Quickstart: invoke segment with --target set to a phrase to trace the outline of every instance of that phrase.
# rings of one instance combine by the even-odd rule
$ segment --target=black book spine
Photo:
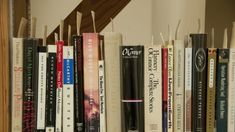
[[[36,111],[37,107],[36,103],[37,99],[37,72],[38,64],[37,66],[38,60],[37,46],[39,45],[39,39],[24,39],[23,52],[24,59],[23,62],[24,72],[23,73],[23,125],[23,132],[34,132],[36,129]]]
[[[122,131],[124,132],[133,131],[144,132],[144,47],[142,46],[121,46],[121,95],[122,123]]]
[[[56,107],[56,74],[57,70],[56,49],[56,45],[48,45],[48,50],[47,67],[47,77],[46,98],[46,126],[46,131],[50,131],[54,132],[55,127],[55,123]]]
[[[83,78],[83,51],[82,40],[82,36],[73,36],[74,54],[74,78],[75,82],[74,89],[74,120],[75,132],[83,132],[84,130],[84,95]]]
[[[192,69],[192,75],[193,73],[192,80],[192,94],[193,92],[192,101],[192,105],[193,117],[192,121],[193,131],[196,132],[206,132],[206,97],[207,77],[207,51],[206,47],[207,39],[207,35],[205,34],[191,34],[192,42],[192,52],[193,50],[192,57],[193,55],[192,64],[193,64]]]

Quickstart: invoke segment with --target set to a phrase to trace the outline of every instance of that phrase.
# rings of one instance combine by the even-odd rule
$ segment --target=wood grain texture
[[[67,33],[68,29],[67,28],[69,23],[72,27],[71,33],[74,34],[76,34],[77,33],[76,28],[76,12],[78,11],[82,13],[83,14],[82,18],[81,27],[81,33],[88,32],[93,32],[91,10],[95,11],[96,23],[96,31],[98,32],[102,31],[105,27],[110,21],[110,18],[114,18],[131,0],[84,0],[65,18],[64,25],[64,35],[63,33],[64,40],[67,40]],[[59,33],[59,27],[58,25],[57,28],[48,36],[47,41],[49,43],[54,43],[54,32]],[[58,24],[59,25],[59,21]]]
[[[9,111],[10,113],[9,104],[9,62],[9,48],[8,27],[9,23],[8,19],[9,11],[8,13],[9,1],[7,0],[0,0],[0,132],[8,132],[9,130]]]

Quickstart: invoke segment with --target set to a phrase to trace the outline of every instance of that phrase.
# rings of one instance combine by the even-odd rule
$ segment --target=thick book
[[[184,113],[185,117],[184,122],[185,122],[184,124],[185,128],[185,132],[192,132],[192,48],[185,48],[185,115]]]
[[[55,131],[58,132],[62,132],[62,109],[63,95],[62,91],[63,85],[63,49],[64,41],[57,41],[56,43],[57,49],[57,53],[56,57],[57,61],[57,72],[54,74],[57,74],[56,87],[56,126]]]
[[[125,132],[144,132],[144,47],[142,46],[121,46],[120,52],[121,58],[121,97],[122,121],[121,119],[122,125],[122,131]]]
[[[39,46],[38,49],[38,82],[37,99],[37,131],[45,131],[45,118],[46,100],[46,82],[47,74],[46,76],[47,68],[47,47],[45,46]]]
[[[24,39],[23,48],[23,58],[24,56],[23,65],[23,110],[23,124],[22,128],[23,132],[31,132],[36,131],[36,113],[37,107],[36,103],[37,99],[37,84],[38,78],[37,74],[38,64],[38,60],[37,47],[41,41],[38,39],[28,38],[30,39]]]
[[[228,71],[229,53],[229,49],[225,49],[218,49],[218,53],[217,70],[217,79],[216,84],[217,82],[216,95],[216,131],[219,132],[227,132],[228,111]]]
[[[167,86],[168,85],[167,89],[168,93],[167,104],[167,132],[173,132],[174,128],[173,130],[174,122],[174,110],[173,106],[174,96],[174,48],[173,44],[168,43],[170,44],[167,45],[168,53],[168,82]]]
[[[110,132],[110,131],[115,132],[121,132],[121,111],[120,92],[120,59],[119,52],[120,52],[119,48],[122,44],[122,34],[118,33],[109,32],[104,34],[104,42],[105,44],[104,49],[105,55],[104,53],[105,59],[105,75],[106,99],[106,105],[107,131]]]
[[[167,114],[168,94],[168,49],[166,48],[162,48],[162,115],[163,113],[162,119],[163,123],[162,124],[163,132],[167,132],[167,123],[168,121],[167,116],[168,118]]]
[[[216,84],[216,74],[217,56],[217,49],[215,48],[208,48],[208,57],[207,66],[208,64],[207,71],[207,80],[208,78],[207,85],[207,96],[206,113],[206,131],[209,132],[214,132],[215,126],[215,102]]]
[[[192,63],[192,94],[192,117],[193,131],[198,132],[206,131],[206,97],[207,77],[207,51],[206,47],[207,39],[207,35],[205,34],[191,34],[192,44],[192,57],[193,55]]]
[[[185,88],[184,87],[184,69],[185,71],[184,64],[185,64],[184,57],[184,41],[182,40],[175,40],[174,43],[174,87],[173,91],[174,95],[173,101],[174,99],[174,106],[173,104],[174,110],[174,128],[173,126],[174,132],[183,132],[184,130],[184,93]]]
[[[162,111],[161,107],[158,106],[162,106],[162,56],[161,45],[152,45],[150,46],[145,46],[144,64],[145,64],[144,68],[145,78],[144,94],[145,102],[144,100],[145,106],[145,131],[148,132],[162,132]]]
[[[48,45],[47,48],[48,57],[47,60],[47,77],[46,100],[46,119],[45,123],[46,127],[46,132],[54,132],[55,130],[56,106],[56,87],[57,73],[56,75],[57,69],[57,65],[56,52],[57,48],[56,45]]]
[[[63,46],[63,126],[62,124],[63,132],[74,132],[74,63],[73,46]]]
[[[22,110],[23,102],[22,98],[23,94],[23,38],[13,38],[12,47],[12,86],[12,111],[11,115],[12,119],[11,130],[13,132],[21,132],[22,130]]]
[[[83,132],[84,130],[84,95],[83,78],[83,49],[82,36],[73,36],[74,55],[74,127],[75,127],[74,131],[77,132]]]
[[[99,95],[98,76],[98,53],[99,41],[99,37],[97,33],[83,33],[83,52],[84,72],[84,96],[85,116],[85,132],[95,132],[99,131],[100,122],[99,99]]]
[[[235,99],[235,50],[234,48],[230,48],[229,51],[230,51],[229,56],[228,77],[228,132],[234,132],[235,130],[235,101],[234,103]]]

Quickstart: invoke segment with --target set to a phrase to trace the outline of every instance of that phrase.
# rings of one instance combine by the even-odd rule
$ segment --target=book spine
[[[228,116],[227,118],[228,110],[228,72],[229,52],[229,49],[218,49],[218,53],[217,74],[217,79],[216,84],[217,82],[217,87],[216,92],[217,90],[216,99],[216,120],[216,131],[218,132],[222,132],[226,131],[227,132],[227,122]]]
[[[46,103],[46,132],[54,132],[55,128],[55,120],[56,112],[55,114],[56,108],[56,87],[57,73],[56,75],[57,69],[56,51],[57,50],[56,45],[48,45],[48,50],[47,67],[47,80]]]
[[[188,132],[192,132],[192,48],[185,48],[185,131]]]
[[[82,40],[82,36],[73,36],[74,54],[74,118],[75,132],[83,132],[84,130],[84,95],[83,78],[83,53]]]
[[[32,132],[36,130],[36,93],[37,79],[36,70],[37,72],[37,44],[38,46],[37,40],[33,39],[24,39],[23,50],[24,61],[23,62],[23,83],[24,81],[23,85],[23,128],[23,132]]]
[[[56,42],[57,48],[57,57],[56,55],[57,61],[57,73],[56,73],[57,75],[56,88],[57,86],[56,91],[56,132],[61,132],[62,130],[62,104],[63,98],[62,94],[63,82],[63,48],[64,42],[62,41],[58,41]]]
[[[109,32],[111,33],[105,33],[104,36],[104,42],[105,44],[104,49],[105,55],[104,53],[105,59],[105,77],[106,97],[106,103],[107,123],[107,131],[110,132],[110,131],[115,132],[121,132],[121,114],[120,89],[120,58],[119,54],[120,50],[119,49],[122,44],[122,35],[119,33]]]
[[[162,57],[161,46],[146,46],[145,49],[145,73],[145,93],[144,91],[145,97],[144,95],[145,101],[145,131],[148,132],[155,132],[159,131],[162,132],[162,109],[159,109],[159,106],[162,106],[162,75],[161,77],[162,69]]]
[[[121,84],[122,94],[121,98],[122,106],[122,131],[126,132],[131,131],[138,131],[143,132],[144,130],[144,100],[143,102],[144,96],[144,47],[142,46],[121,46]]]
[[[74,88],[74,63],[73,50],[73,46],[63,46],[63,131],[66,132],[74,132]]]
[[[192,118],[193,127],[193,131],[197,132],[206,131],[206,95],[207,75],[207,54],[206,43],[207,35],[205,34],[193,34],[191,35],[192,41],[192,47],[193,53],[192,51],[193,61],[193,67],[192,71],[193,75],[192,80],[192,89],[193,95],[192,100],[193,116],[192,114],[193,120]]]
[[[168,97],[168,88],[167,90],[168,86],[168,49],[166,48],[162,48],[162,79],[163,79],[162,83],[163,81],[162,90],[163,88],[162,93],[162,97],[163,103],[162,107],[163,119],[162,117],[163,123],[163,132],[167,132],[167,121],[168,123],[167,116],[168,118],[167,113],[168,105],[167,107],[168,102],[167,104],[168,100],[167,101]]]
[[[38,48],[38,66],[39,64],[38,73],[38,88],[37,105],[37,130],[45,130],[45,116],[46,94],[46,77],[47,59],[47,48],[45,46],[41,46],[39,47]]]
[[[105,107],[106,103],[105,98],[105,86],[104,84],[105,82],[104,69],[105,71],[104,62],[105,61],[101,60],[99,62],[99,92],[100,96],[99,100],[100,104],[100,132],[106,132],[106,112]]]
[[[207,112],[206,119],[206,131],[209,132],[214,132],[215,126],[215,101],[216,83],[216,73],[217,55],[217,49],[215,48],[209,48],[208,51],[208,58],[207,65],[208,63],[207,74],[208,72],[207,80],[208,78],[207,85],[207,103],[206,114]]]
[[[174,117],[173,113],[174,113],[173,109],[173,105],[174,91],[174,85],[173,87],[174,81],[174,75],[173,77],[174,69],[174,49],[172,44],[168,44],[167,46],[168,50],[168,89],[167,87],[168,95],[168,99],[167,104],[168,102],[167,108],[168,106],[167,111],[168,116],[167,114],[168,119],[167,126],[168,130],[166,131],[170,132],[173,132],[174,118],[172,117]]]
[[[174,132],[183,132],[184,130],[184,88],[184,63],[185,65],[184,58],[184,41],[179,40],[175,40],[174,43],[174,80],[174,87],[173,92],[174,90],[174,124]]]
[[[228,77],[229,75],[228,82],[228,132],[234,132],[235,130],[235,102],[234,104],[235,96],[235,50],[234,48],[230,48],[230,51],[229,56],[230,54],[229,61],[229,70],[228,75],[229,73]]]
[[[22,130],[22,107],[23,103],[22,99],[23,91],[23,39],[21,38],[13,38],[12,53],[12,112],[11,117],[12,115],[12,120],[11,131],[14,132],[21,132]]]
[[[84,67],[84,94],[85,118],[85,132],[95,132],[99,131],[100,121],[99,103],[99,99],[98,72],[98,34],[96,33],[83,33],[83,47]]]

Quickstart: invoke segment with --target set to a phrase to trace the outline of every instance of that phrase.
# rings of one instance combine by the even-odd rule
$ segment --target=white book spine
[[[158,106],[162,106],[162,58],[161,45],[157,46],[151,45],[153,46],[146,46],[145,49],[145,86],[144,91],[145,91],[144,95],[145,101],[145,131],[148,132],[162,132],[162,109]]]
[[[174,120],[174,115],[173,115],[174,113],[173,108],[174,92],[174,75],[173,77],[174,69],[174,48],[172,44],[168,44],[167,46],[168,50],[168,103],[167,101],[168,105],[167,104],[168,108],[167,110],[168,116],[168,123],[167,121],[168,132],[173,132]]]
[[[229,70],[228,74],[229,78],[228,83],[229,87],[228,85],[228,132],[235,132],[235,49],[233,48],[230,49],[229,66]]]
[[[37,107],[37,129],[40,130],[44,130],[45,128],[45,116],[46,94],[46,77],[47,61],[47,54],[46,49],[45,50],[45,52],[39,52],[39,60],[38,77],[38,90]],[[42,47],[44,48],[46,48],[46,47]]]
[[[13,38],[12,53],[12,97],[12,120],[11,131],[14,132],[21,132],[22,130],[22,102],[23,104],[22,98],[23,90],[23,86],[22,81],[23,83],[23,39],[21,38]]]
[[[99,97],[100,107],[100,132],[106,132],[106,99],[105,90],[106,92],[105,87],[105,81],[104,70],[105,72],[104,62],[105,61],[101,60],[99,62],[99,91],[100,97],[99,95],[100,99]]]
[[[63,49],[63,87],[63,132],[74,132],[74,77],[74,61],[73,50],[73,46],[64,46]]]
[[[174,132],[183,132],[184,130],[184,41],[182,40],[175,40],[174,43]]]
[[[192,93],[192,48],[185,48],[185,97],[184,101],[185,109],[184,114],[185,118],[184,120],[185,132],[191,132],[192,129],[191,124],[192,115],[191,111],[192,112],[191,108],[192,100],[192,95],[191,97]]]

